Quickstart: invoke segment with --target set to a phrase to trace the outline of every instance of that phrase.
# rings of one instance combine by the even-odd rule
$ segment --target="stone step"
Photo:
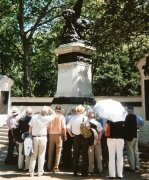
[[[2,126],[4,127],[0,127],[0,144],[7,145],[8,143],[8,126],[6,125]]]
[[[8,140],[6,140],[0,139],[0,144],[7,145],[8,144]]]
[[[4,136],[8,136],[8,131],[0,131],[0,135]]]
[[[3,140],[8,142],[8,137],[2,136],[0,136],[0,140]]]

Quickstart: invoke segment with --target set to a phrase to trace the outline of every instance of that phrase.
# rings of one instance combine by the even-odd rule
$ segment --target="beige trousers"
[[[44,137],[33,137],[33,154],[31,156],[29,167],[29,173],[34,173],[34,171],[36,163],[37,158],[38,156],[38,173],[43,174],[44,170],[45,157],[47,142],[47,136],[42,136]]]
[[[89,157],[89,165],[88,169],[90,173],[93,173],[94,171],[94,164],[95,166],[94,162],[95,164],[95,161],[97,166],[98,172],[102,172],[103,168],[102,163],[102,154],[101,145],[99,142],[98,144],[90,146],[89,147],[88,153]]]
[[[54,168],[58,168],[60,161],[61,154],[62,148],[62,143],[63,143],[62,139],[62,135],[60,134],[49,134],[49,142],[48,157],[48,169],[51,170],[52,170],[53,166],[52,165],[52,161],[54,154],[54,149],[56,146],[56,154],[55,159]]]

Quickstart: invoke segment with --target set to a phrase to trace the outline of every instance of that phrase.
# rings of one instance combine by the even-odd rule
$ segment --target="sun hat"
[[[13,107],[12,110],[12,115],[18,115],[20,112],[18,108],[17,107]]]
[[[82,105],[78,105],[76,108],[76,113],[80,114],[84,113],[85,109],[86,108]]]

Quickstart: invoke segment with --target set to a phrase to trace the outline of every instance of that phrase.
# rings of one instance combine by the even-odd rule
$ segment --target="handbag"
[[[108,123],[107,125],[106,123],[105,131],[105,135],[106,137],[110,137],[110,123]]]
[[[84,123],[84,118],[82,122],[80,125],[80,131],[83,137],[86,138],[90,138],[92,135],[93,134],[90,128]]]

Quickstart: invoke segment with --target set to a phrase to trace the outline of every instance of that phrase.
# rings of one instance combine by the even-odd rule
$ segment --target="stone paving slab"
[[[38,176],[30,177],[28,173],[24,172],[18,172],[17,169],[17,165],[6,165],[4,162],[4,160],[6,156],[7,150],[7,146],[5,145],[0,145],[0,180],[4,180],[8,179],[15,180],[29,180],[27,179],[33,180],[35,179],[46,180],[86,180],[90,179],[91,180],[104,180],[108,179],[108,172],[107,168],[104,168],[104,170],[102,174],[101,175],[97,174],[93,175],[95,176],[90,176],[85,178],[81,177],[73,177],[72,172],[63,171],[58,173],[54,173],[46,172],[45,173],[43,176],[39,177]],[[149,180],[149,156],[148,152],[144,153],[141,153],[140,156],[140,162],[141,166],[140,171],[132,172],[127,171],[127,166],[125,162],[124,173],[124,180],[134,179],[137,180]]]

